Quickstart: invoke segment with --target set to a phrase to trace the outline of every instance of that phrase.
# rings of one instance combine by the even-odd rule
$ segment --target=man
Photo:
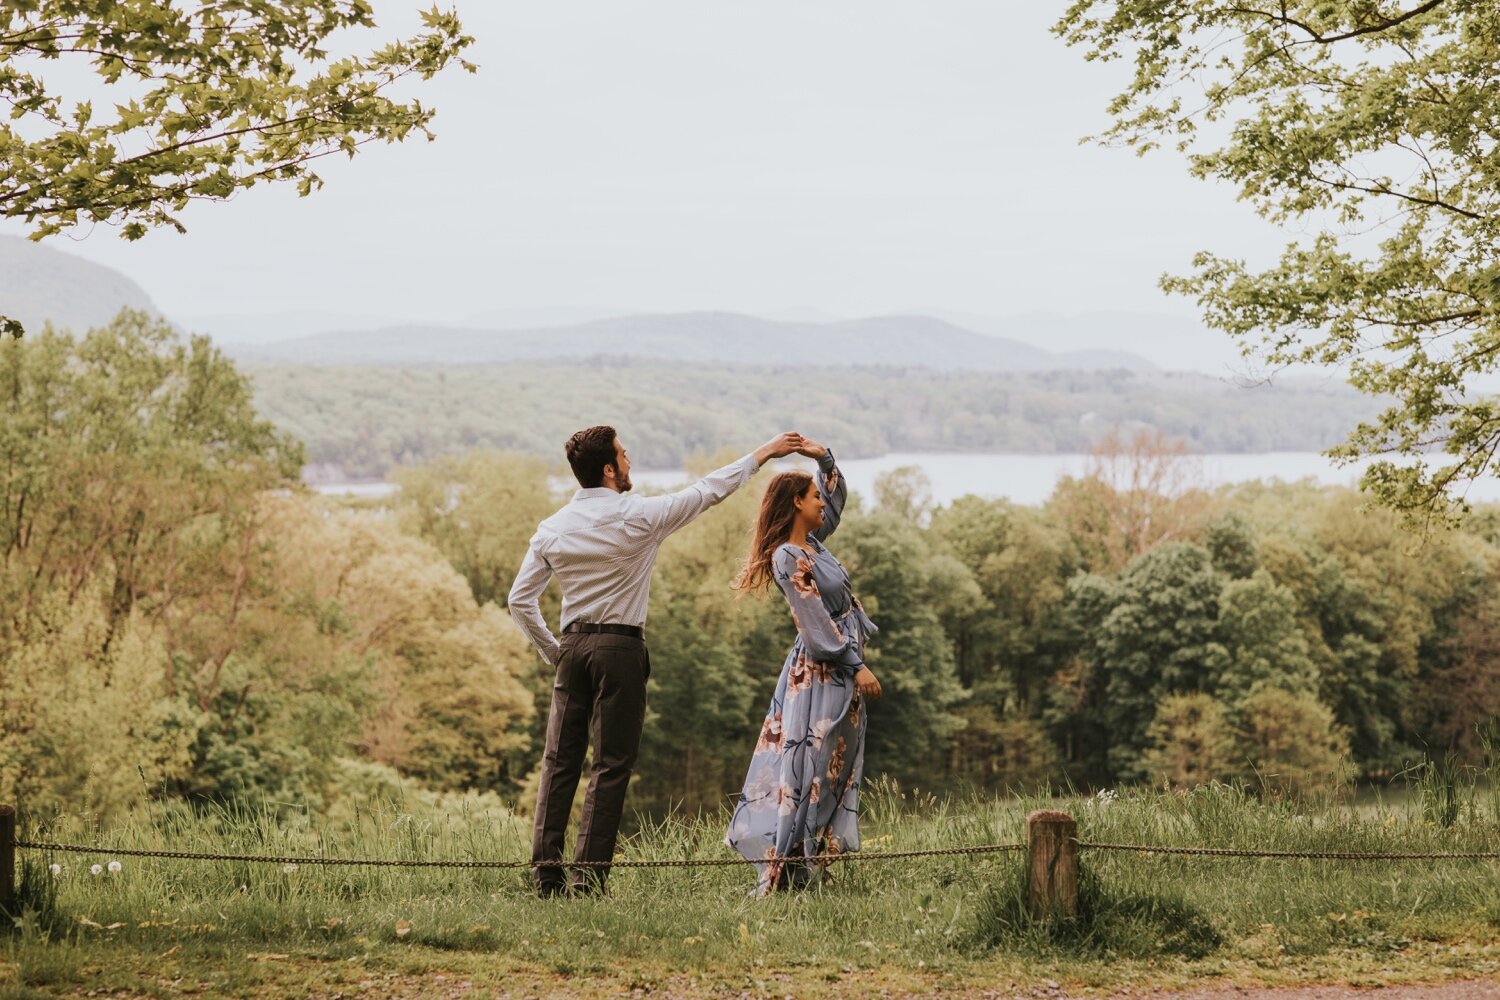
[[[556,672],[537,799],[532,861],[533,869],[537,891],[543,898],[568,892],[561,863],[564,837],[593,721],[593,766],[575,849],[575,860],[608,862],[613,855],[627,787],[638,752],[645,711],[649,657],[644,638],[651,572],[660,546],[668,536],[741,487],[769,459],[787,456],[802,446],[801,436],[789,431],[677,493],[654,497],[631,496],[630,457],[611,426],[594,426],[575,433],[566,444],[566,455],[580,487],[568,504],[540,524],[509,593],[508,606],[513,618]],[[562,587],[561,642],[548,630],[537,601],[554,575]],[[572,892],[602,892],[608,867],[574,869]]]

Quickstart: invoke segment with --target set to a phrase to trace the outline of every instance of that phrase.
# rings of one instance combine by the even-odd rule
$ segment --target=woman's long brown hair
[[[797,514],[795,500],[805,492],[814,480],[807,472],[787,471],[779,474],[772,479],[764,493],[747,560],[732,587],[741,594],[762,590],[771,583],[773,554],[778,547],[790,537]]]

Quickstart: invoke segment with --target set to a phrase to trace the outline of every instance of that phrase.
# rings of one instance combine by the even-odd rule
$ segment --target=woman
[[[821,544],[836,530],[848,493],[830,450],[806,438],[801,453],[818,461],[819,473],[785,472],[772,479],[763,499],[748,559],[734,587],[742,593],[764,589],[774,579],[789,603],[798,634],[785,660],[725,842],[755,864],[760,876],[756,894],[806,885],[820,873],[819,867],[795,858],[859,850],[858,787],[862,775],[867,702],[882,695],[879,682],[864,662],[865,643],[877,630],[852,593],[849,579],[839,561]]]

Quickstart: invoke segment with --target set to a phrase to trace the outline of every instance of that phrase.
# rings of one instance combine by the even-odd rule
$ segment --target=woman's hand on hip
[[[879,681],[867,666],[861,666],[854,677],[857,692],[869,700],[879,700],[882,696],[882,689]]]

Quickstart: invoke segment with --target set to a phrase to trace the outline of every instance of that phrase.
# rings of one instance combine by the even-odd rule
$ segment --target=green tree
[[[1156,713],[1147,734],[1148,747],[1143,756],[1143,767],[1147,776],[1174,786],[1189,788],[1232,777],[1240,772],[1235,733],[1219,700],[1203,692],[1167,695],[1157,707]]]
[[[137,612],[113,626],[107,619],[107,594],[97,580],[82,594],[70,597],[63,587],[47,593],[22,615],[9,641],[0,643],[0,800],[18,803],[33,816],[44,817],[65,813],[115,817],[147,790],[180,780],[191,770],[193,745],[204,717],[185,697],[168,697],[165,680],[170,658],[161,626]]]
[[[0,93],[21,125],[0,125],[0,153],[7,166],[0,183],[0,212],[27,221],[37,239],[82,222],[120,224],[124,238],[135,240],[157,225],[183,229],[176,215],[192,200],[223,200],[260,182],[291,181],[303,195],[322,183],[309,164],[324,154],[352,154],[364,143],[401,141],[415,130],[427,134],[435,110],[390,96],[391,86],[408,77],[429,78],[453,61],[473,70],[458,54],[471,43],[454,12],[425,11],[423,32],[362,56],[330,57],[326,48],[336,33],[376,26],[368,0],[263,0],[254,4],[213,0],[185,4],[146,0],[93,4],[67,0],[32,0],[0,9]],[[89,65],[97,78],[84,94],[69,95],[43,77],[41,66],[61,59]]]
[[[476,451],[460,457],[442,457],[425,466],[398,470],[393,477],[400,487],[400,511],[403,528],[433,543],[468,581],[477,602],[503,604],[537,524],[562,505],[549,487],[547,462],[511,453]]]
[[[1248,775],[1260,781],[1267,792],[1301,797],[1325,795],[1343,785],[1351,774],[1346,731],[1336,723],[1332,712],[1312,694],[1300,694],[1273,686],[1264,686],[1252,692],[1242,703],[1243,727],[1241,735],[1242,752],[1249,763]]]
[[[1209,549],[1215,568],[1231,579],[1242,579],[1251,576],[1257,568],[1257,546],[1254,530],[1247,520],[1237,512],[1232,511],[1206,524],[1204,531],[1204,544]]]
[[[926,526],[929,522],[934,508],[931,481],[919,466],[904,466],[879,474],[875,482],[875,501],[877,507],[922,526]]]
[[[1231,707],[1239,704],[1256,685],[1269,685],[1297,693],[1317,695],[1318,679],[1308,642],[1299,620],[1297,602],[1293,593],[1262,571],[1247,579],[1231,580],[1224,585],[1219,598],[1218,638],[1227,655],[1213,692]]]
[[[208,607],[229,608],[253,550],[227,552],[225,539],[248,537],[258,491],[293,483],[302,465],[301,445],[256,416],[247,379],[203,337],[183,343],[165,322],[127,311],[108,326],[79,339],[49,331],[29,340],[0,342],[0,610],[23,611],[56,587],[77,598],[91,579],[105,582],[111,623],[124,619],[138,605],[188,618]],[[0,613],[0,642],[4,637],[4,615]]]
[[[926,532],[915,524],[890,512],[878,511],[872,514],[848,516],[832,543],[848,569],[856,592],[880,628],[868,652],[868,663],[882,683],[884,699],[871,707],[867,744],[867,767],[870,773],[888,772],[904,782],[932,783],[934,760],[942,760],[963,719],[955,713],[967,696],[956,676],[952,643],[942,624],[941,610],[953,591],[967,579],[966,569],[957,560],[932,551]]]
[[[513,794],[533,762],[528,728],[534,710],[532,696],[522,680],[533,668],[536,654],[508,617],[495,603],[478,604],[465,581],[431,544],[394,530],[388,519],[369,512],[332,510],[324,502],[299,499],[274,505],[269,531],[277,540],[275,582],[266,599],[294,609],[318,607],[335,659],[359,664],[374,696],[370,711],[354,720],[360,727],[339,750],[345,755],[356,746],[363,755],[443,791],[477,790]]]
[[[1066,613],[1067,581],[1079,568],[1081,559],[1071,538],[1036,510],[968,495],[933,513],[928,545],[950,552],[965,573],[948,588],[947,599],[938,605],[942,624],[953,648],[958,679],[971,696],[958,711],[965,724],[954,740],[949,767],[955,779],[989,788],[1024,787],[1056,776],[1061,757],[1041,718],[1049,686],[1074,655],[1074,638]]]
[[[1163,699],[1170,694],[1214,691],[1228,660],[1228,652],[1219,640],[1218,618],[1222,581],[1213,569],[1207,550],[1188,542],[1167,542],[1133,559],[1115,583],[1085,576],[1073,583],[1075,611],[1084,630],[1083,656],[1089,663],[1084,724],[1102,727],[1109,737],[1103,774],[1110,779],[1134,780],[1144,776],[1143,752],[1149,744],[1149,728]]]
[[[1494,85],[1494,67],[1500,60],[1500,8],[1488,0],[1282,0],[1278,3],[1230,3],[1223,0],[1074,0],[1053,30],[1094,60],[1132,59],[1135,74],[1108,107],[1115,120],[1102,139],[1146,151],[1166,141],[1187,152],[1193,175],[1231,183],[1271,222],[1291,224],[1310,236],[1288,245],[1278,263],[1262,270],[1207,251],[1196,256],[1192,275],[1162,280],[1167,290],[1196,296],[1209,323],[1233,336],[1262,363],[1346,366],[1353,386],[1391,402],[1375,420],[1359,424],[1333,454],[1343,458],[1394,453],[1407,461],[1379,460],[1364,473],[1364,488],[1412,521],[1453,516],[1468,507],[1449,488],[1487,472],[1500,444],[1500,406],[1476,384],[1500,363],[1494,344],[1500,335],[1500,162],[1493,153],[1500,136],[1500,93]],[[1437,444],[1450,459],[1432,466],[1428,458]]]

